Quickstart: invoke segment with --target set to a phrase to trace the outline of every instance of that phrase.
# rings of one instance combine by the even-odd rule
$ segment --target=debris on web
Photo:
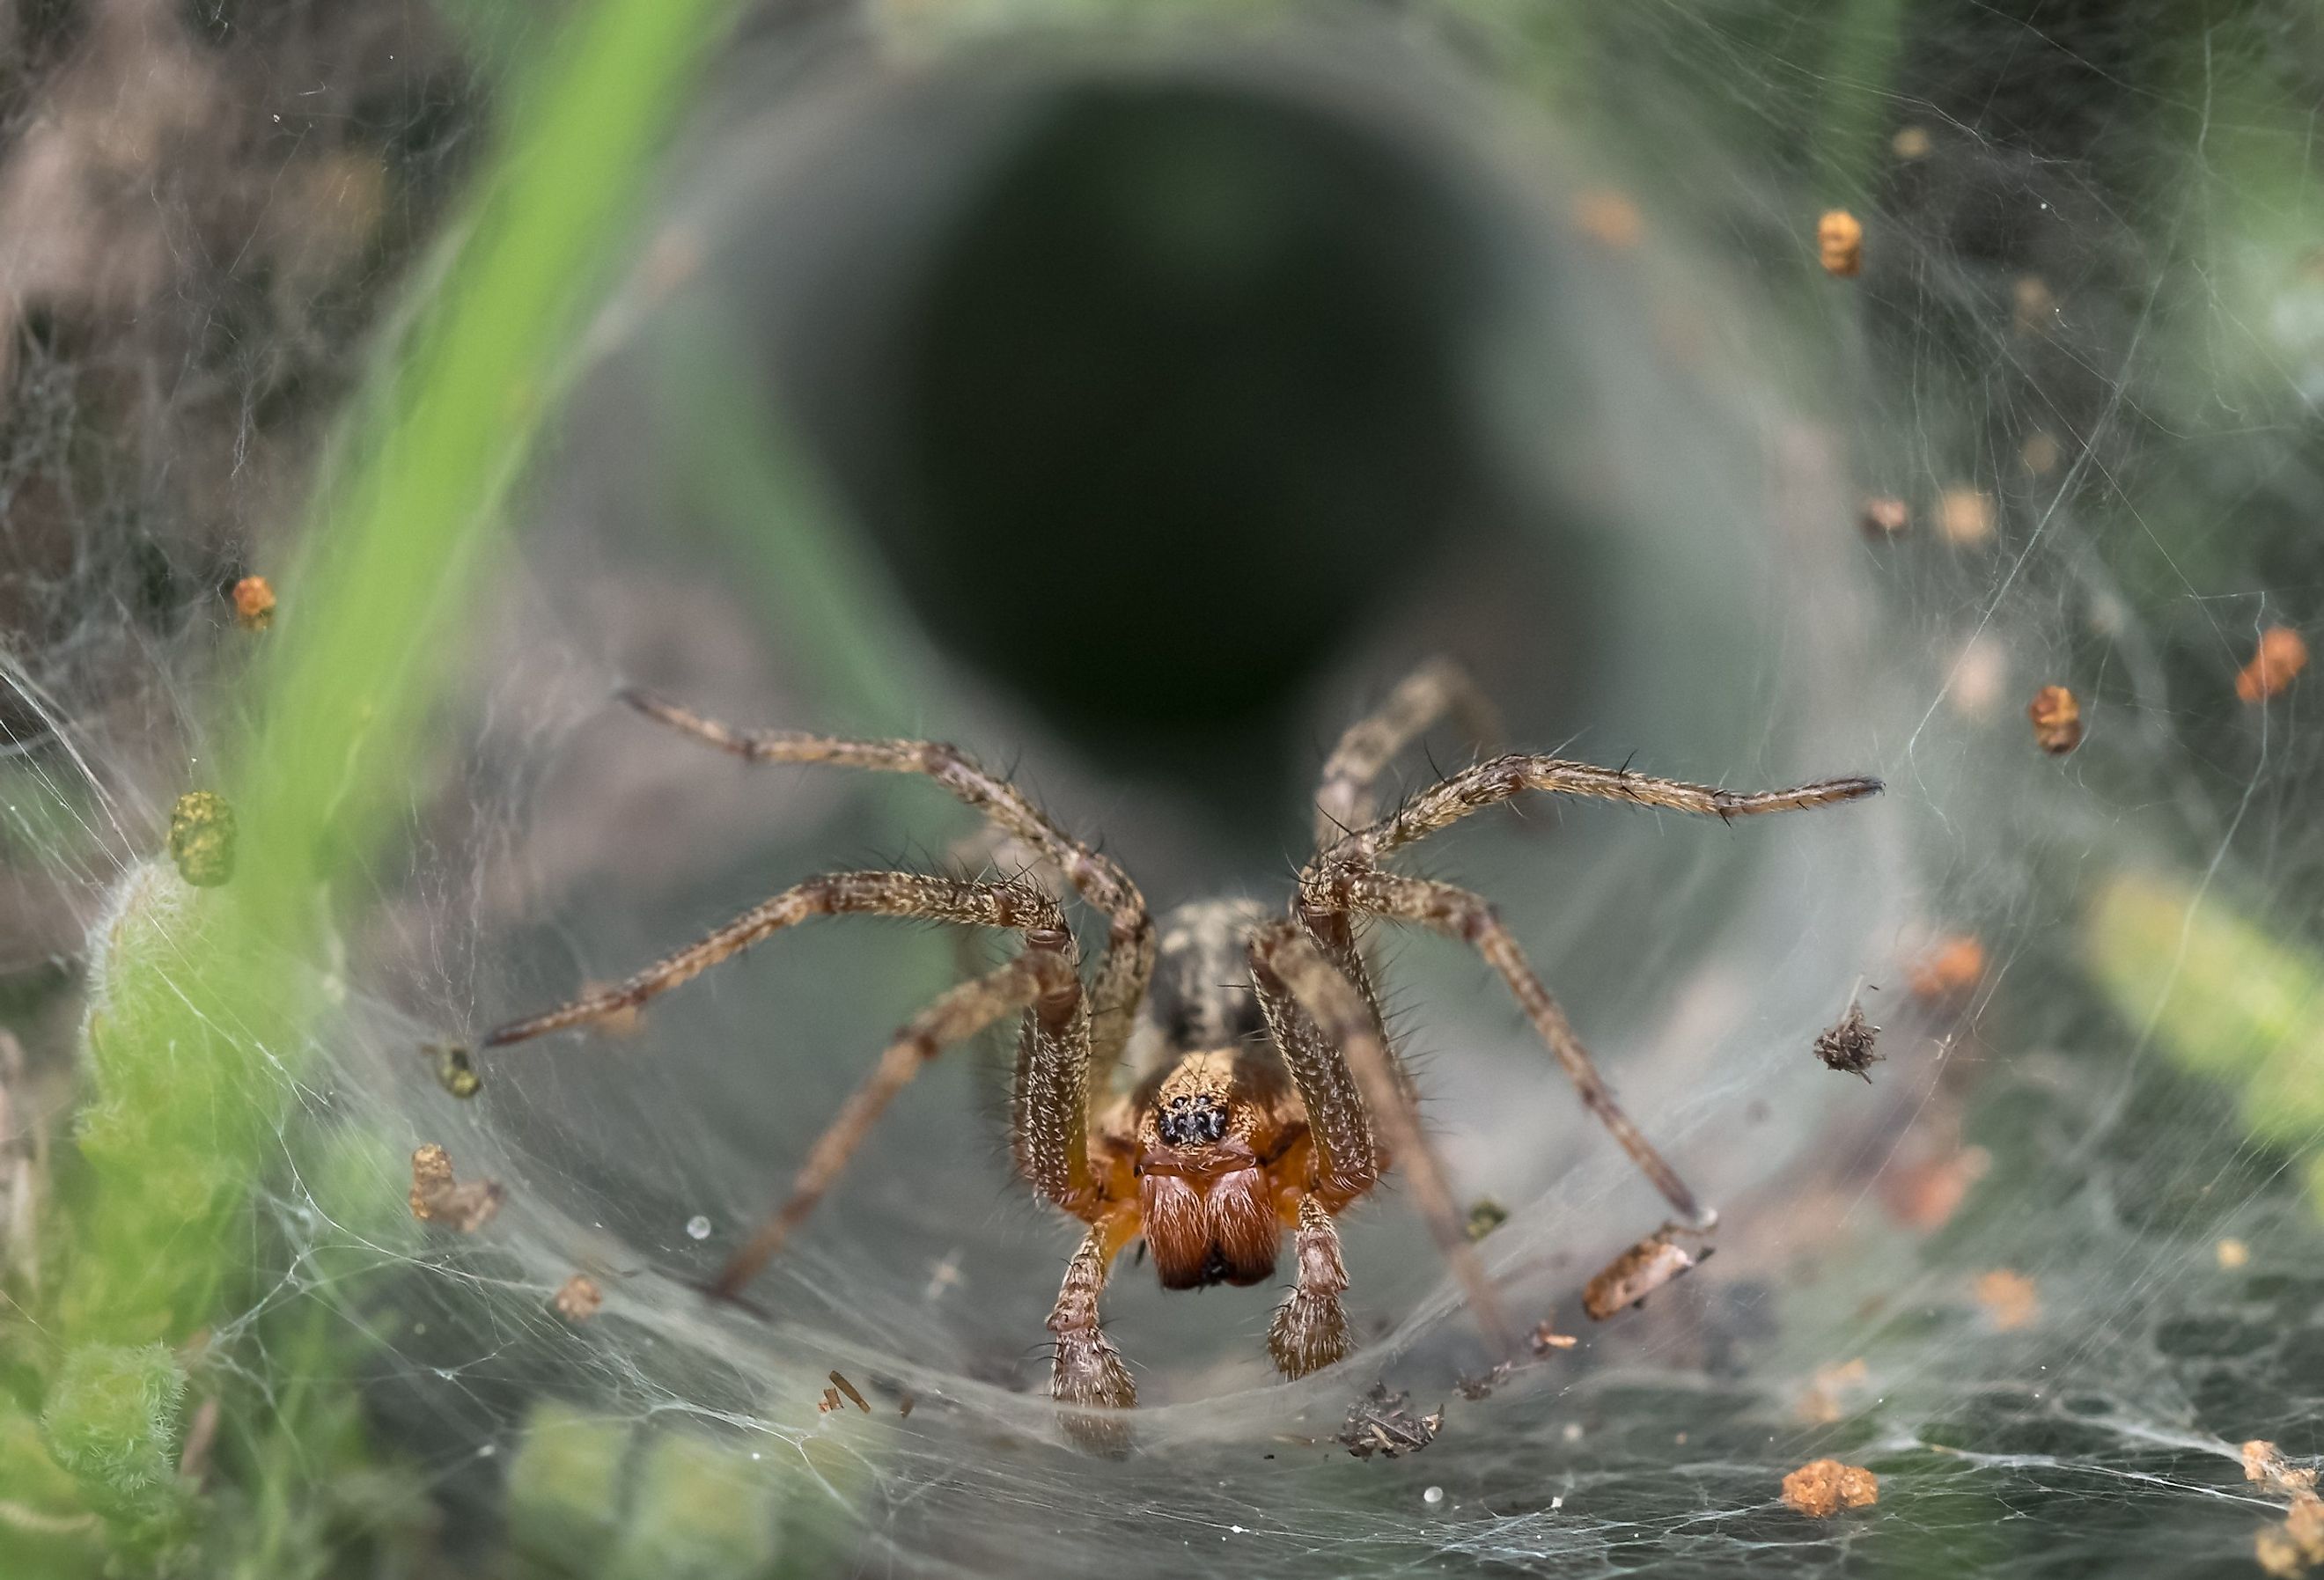
[[[1335,1440],[1358,1459],[1369,1459],[1376,1455],[1391,1459],[1424,1449],[1435,1440],[1443,1428],[1443,1410],[1417,1417],[1410,1411],[1408,1392],[1389,1393],[1384,1381],[1375,1381],[1364,1395],[1353,1403]]]
[[[1885,1057],[1877,1050],[1877,1039],[1881,1029],[1869,1023],[1859,1003],[1851,1002],[1841,1021],[1818,1035],[1812,1046],[1813,1054],[1826,1067],[1840,1073],[1858,1075],[1869,1084],[1869,1067]]]
[[[1878,1501],[1878,1480],[1873,1473],[1864,1467],[1849,1465],[1831,1457],[1810,1462],[1784,1476],[1781,1490],[1783,1501],[1797,1512],[1810,1519],[1829,1519],[1842,1511],[1872,1506]]]
[[[552,1309],[567,1321],[577,1324],[588,1321],[601,1307],[604,1298],[602,1289],[595,1280],[584,1274],[576,1273],[558,1288],[550,1303]]]
[[[445,1224],[464,1234],[473,1234],[490,1222],[501,1207],[506,1193],[499,1182],[489,1179],[456,1181],[449,1155],[442,1146],[430,1142],[416,1150],[411,1157],[411,1181],[409,1200],[411,1215],[420,1221]]]

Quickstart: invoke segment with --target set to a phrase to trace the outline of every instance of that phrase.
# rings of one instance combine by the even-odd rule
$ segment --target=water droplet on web
[[[711,1232],[712,1225],[708,1216],[702,1215],[696,1215],[686,1223],[685,1231],[688,1237],[698,1242],[706,1239]]]
[[[1437,1485],[1431,1485],[1425,1489],[1423,1494],[1424,1502],[1431,1507],[1443,1503],[1444,1497],[1443,1488]]]

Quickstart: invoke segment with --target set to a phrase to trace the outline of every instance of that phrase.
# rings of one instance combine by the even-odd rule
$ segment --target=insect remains
[[[990,930],[1015,939],[1009,959],[945,991],[908,1021],[797,1167],[788,1195],[717,1275],[710,1293],[736,1300],[831,1191],[888,1105],[933,1057],[1001,1021],[1019,1025],[1008,1118],[1015,1171],[1034,1194],[1083,1227],[1050,1315],[1053,1398],[1068,1406],[1118,1409],[1136,1403],[1131,1373],[1100,1321],[1100,1298],[1122,1252],[1139,1245],[1166,1289],[1268,1284],[1288,1252],[1290,1285],[1267,1331],[1269,1358],[1290,1378],[1334,1364],[1356,1347],[1336,1219],[1397,1169],[1498,1361],[1517,1354],[1520,1343],[1475,1252],[1448,1170],[1417,1120],[1411,1080],[1383,1023],[1366,935],[1381,928],[1425,929],[1476,953],[1511,995],[1588,1111],[1665,1199],[1670,1221],[1593,1284],[1592,1317],[1634,1303],[1699,1261],[1670,1237],[1708,1234],[1717,1218],[1621,1109],[1563,1010],[1483,895],[1399,871],[1396,855],[1489,808],[1532,795],[1566,796],[1720,820],[1836,808],[1880,792],[1877,779],[1845,776],[1775,790],[1736,791],[1526,753],[1495,755],[1441,778],[1383,813],[1380,779],[1439,720],[1452,720],[1485,745],[1493,714],[1464,671],[1443,660],[1424,665],[1343,735],[1324,763],[1313,806],[1313,849],[1281,908],[1233,898],[1184,905],[1156,922],[1138,885],[1111,858],[1065,831],[1019,789],[950,744],[739,729],[633,690],[621,699],[659,727],[749,762],[818,764],[924,778],[969,806],[1029,861],[1011,877],[988,882],[908,871],[843,871],[806,879],[628,978],[493,1029],[478,1046],[485,1053],[568,1030],[620,1027],[654,999],[779,932],[834,916],[878,916]],[[1433,1418],[1391,1428],[1387,1412],[1359,1452],[1405,1452],[1434,1435]],[[1084,968],[1067,906],[1102,920],[1104,944],[1093,970]]]
[[[1530,1347],[1536,1356],[1545,1356],[1553,1351],[1574,1348],[1579,1342],[1576,1336],[1557,1332],[1551,1319],[1545,1317],[1537,1324],[1529,1339]]]
[[[863,1413],[871,1414],[871,1408],[863,1396],[851,1381],[835,1369],[828,1372],[829,1382]]]
[[[1870,1084],[1869,1066],[1886,1059],[1875,1046],[1881,1028],[1868,1023],[1859,1003],[1852,1000],[1840,1021],[1817,1036],[1812,1048],[1815,1057],[1827,1067],[1840,1073],[1857,1074]]]
[[[1389,1393],[1384,1381],[1375,1381],[1365,1394],[1352,1404],[1343,1426],[1334,1439],[1358,1459],[1369,1459],[1376,1454],[1390,1459],[1427,1447],[1442,1431],[1443,1410],[1415,1418],[1408,1409],[1409,1392]]]
[[[1665,1225],[1664,1229],[1630,1247],[1585,1286],[1582,1299],[1584,1313],[1593,1320],[1605,1320],[1627,1307],[1642,1307],[1647,1297],[1696,1267],[1711,1253],[1707,1246],[1698,1256],[1674,1243],[1676,1235],[1692,1232],[1677,1225]]]
[[[429,1062],[438,1083],[452,1096],[465,1100],[475,1096],[482,1088],[482,1077],[475,1068],[470,1050],[466,1045],[457,1043],[430,1043],[422,1045],[421,1053]]]

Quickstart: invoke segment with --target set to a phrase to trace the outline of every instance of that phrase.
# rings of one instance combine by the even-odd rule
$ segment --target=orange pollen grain
[[[2072,692],[2062,686],[2050,685],[2041,688],[2026,709],[2037,744],[2044,752],[2056,756],[2070,753],[2082,742],[2083,731],[2079,703]]]
[[[1824,213],[1818,223],[1816,236],[1821,267],[1835,277],[1849,278],[1861,273],[1862,261],[1863,226],[1845,209],[1834,209]]]
[[[2296,630],[2281,625],[2269,628],[2262,633],[2253,658],[2237,675],[2235,687],[2239,698],[2247,703],[2260,702],[2282,692],[2308,662],[2308,646]]]
[[[238,624],[245,630],[263,630],[270,624],[276,606],[276,598],[270,583],[262,576],[253,575],[243,577],[235,584],[231,596]]]

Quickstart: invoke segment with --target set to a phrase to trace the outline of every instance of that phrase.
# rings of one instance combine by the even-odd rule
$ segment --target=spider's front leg
[[[1353,1336],[1340,1298],[1349,1285],[1334,1224],[1315,1196],[1302,1197],[1296,1241],[1296,1279],[1292,1291],[1276,1311],[1268,1333],[1268,1353],[1279,1372],[1296,1379],[1340,1361],[1354,1349]]]
[[[1060,1403],[1127,1409],[1136,1404],[1135,1385],[1120,1354],[1100,1326],[1099,1303],[1118,1244],[1113,1243],[1107,1223],[1093,1224],[1068,1266],[1056,1306],[1047,1324],[1056,1341],[1052,1381],[1052,1397]]]
[[[1314,1151],[1314,1174],[1302,1206],[1298,1237],[1299,1279],[1269,1335],[1277,1366],[1294,1376],[1337,1359],[1351,1347],[1337,1297],[1348,1285],[1330,1215],[1368,1193],[1378,1182],[1382,1164],[1372,1125],[1380,1126],[1388,1154],[1406,1172],[1419,1211],[1468,1298],[1471,1313],[1498,1359],[1514,1353],[1514,1335],[1490,1280],[1468,1240],[1439,1159],[1421,1130],[1408,1081],[1386,1040],[1371,995],[1359,987],[1360,956],[1336,963],[1300,925],[1286,919],[1261,929],[1251,940],[1252,981],[1274,1040],[1303,1099]]]

